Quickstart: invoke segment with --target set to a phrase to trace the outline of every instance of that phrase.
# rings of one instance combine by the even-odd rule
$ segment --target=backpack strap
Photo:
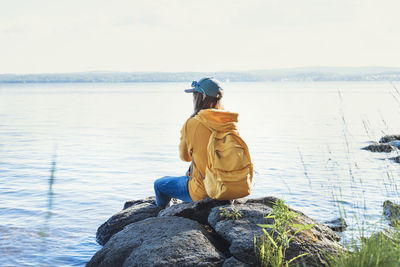
[[[199,122],[204,126],[211,131],[211,133],[210,137],[211,139],[212,135],[215,131],[215,130],[209,127],[200,119],[196,116],[192,118],[196,120]],[[204,177],[201,172],[198,167],[197,167],[193,157],[192,155],[192,161],[191,165],[192,165],[196,168],[199,173],[199,174],[203,181],[205,179],[205,175]]]
[[[191,149],[190,154],[190,155],[192,159],[190,166],[190,180],[192,177],[194,172],[193,171],[194,167],[193,169],[193,166],[196,167],[197,171],[199,172],[200,176],[202,179],[203,180],[204,180],[204,176],[202,175],[200,171],[197,167],[194,160],[193,155],[193,149]]]
[[[193,157],[192,156],[191,170],[193,170],[192,166],[193,168],[193,166],[196,167],[197,170],[199,174],[203,181],[205,178],[200,171],[196,165]]]

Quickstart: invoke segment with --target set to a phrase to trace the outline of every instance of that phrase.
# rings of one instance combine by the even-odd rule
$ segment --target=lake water
[[[166,175],[184,175],[189,163],[179,161],[178,148],[180,127],[192,112],[192,96],[182,92],[190,83],[132,83],[124,84],[0,84],[0,257],[2,266],[83,266],[100,247],[95,240],[96,228],[122,208],[125,201],[153,195],[153,180]],[[399,194],[396,188],[400,172],[400,165],[386,159],[398,153],[384,154],[359,150],[386,133],[400,133],[400,97],[390,83],[329,82],[319,83],[289,83],[225,83],[224,108],[240,113],[238,130],[249,146],[256,172],[251,197],[272,196],[281,197],[291,206],[320,221],[338,218],[340,214],[337,200],[341,202],[340,209],[346,209],[346,220],[350,226],[344,235],[345,240],[358,235],[356,220],[374,223],[379,220],[384,199],[399,202]],[[378,228],[388,226],[386,221],[376,224]]]

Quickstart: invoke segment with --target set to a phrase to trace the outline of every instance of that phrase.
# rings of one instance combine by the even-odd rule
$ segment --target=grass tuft
[[[368,267],[372,266],[377,267],[383,266],[385,267],[400,266],[400,246],[399,237],[400,237],[398,229],[393,231],[388,235],[383,232],[371,235],[369,238],[360,237],[360,244],[353,244],[351,247],[351,252],[342,252],[337,256],[330,256],[328,266],[333,267],[350,267],[357,266]]]
[[[292,265],[298,259],[308,254],[306,252],[295,257],[290,259],[286,259],[286,251],[289,247],[291,241],[296,235],[302,231],[311,229],[314,225],[305,225],[295,224],[294,221],[297,216],[296,213],[289,210],[288,206],[285,205],[283,200],[278,199],[273,206],[273,211],[264,218],[268,219],[273,219],[273,224],[259,224],[258,226],[262,227],[264,234],[258,241],[255,236],[254,243],[256,256],[259,261],[261,266],[266,267],[280,267]]]

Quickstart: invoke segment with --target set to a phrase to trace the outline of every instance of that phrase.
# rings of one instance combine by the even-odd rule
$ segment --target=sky
[[[47,73],[93,71],[161,71],[166,72],[247,70],[318,66],[377,66],[400,67],[400,1],[396,0],[211,0],[196,1],[192,0],[106,0],[0,0],[0,73]]]

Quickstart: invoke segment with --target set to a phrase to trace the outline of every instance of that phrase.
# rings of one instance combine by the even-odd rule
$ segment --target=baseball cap
[[[187,93],[191,93],[196,92],[207,95],[208,96],[217,97],[218,93],[222,89],[218,81],[212,77],[210,78],[206,77],[208,78],[203,78],[197,82],[198,81],[193,81],[191,85],[191,87],[193,88],[184,90]]]

